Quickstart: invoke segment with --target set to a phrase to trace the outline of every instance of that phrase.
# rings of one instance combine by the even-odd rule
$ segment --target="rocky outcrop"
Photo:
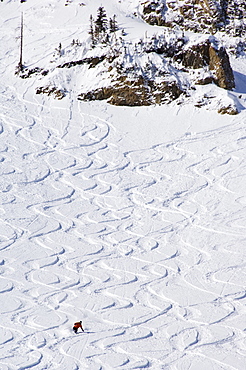
[[[38,87],[36,90],[36,94],[47,94],[48,96],[52,96],[57,99],[60,100],[64,98],[66,94],[65,95],[65,91],[54,86],[46,86],[42,87]]]
[[[229,90],[233,89],[235,86],[235,82],[233,73],[232,69],[230,65],[229,58],[225,48],[222,47],[218,50],[211,45],[210,44],[209,51],[209,67],[211,71],[214,71],[215,78],[214,79],[215,83],[220,87]]]
[[[70,68],[79,65],[88,64],[89,66],[89,68],[93,68],[98,64],[104,60],[106,56],[105,55],[101,55],[103,56],[97,57],[85,58],[80,60],[74,61],[66,62],[62,64],[57,66],[57,68]]]
[[[246,9],[245,0],[185,0],[181,1],[177,0],[150,0],[141,2],[140,13],[143,19],[150,24],[172,27],[180,26],[185,30],[191,30],[197,32],[215,33],[218,29],[237,36],[241,36],[246,33]]]
[[[210,44],[209,40],[205,41],[205,42],[193,45],[190,47],[183,48],[181,51],[174,56],[174,60],[177,61],[181,62],[186,68],[191,68],[195,69],[202,68],[209,65],[209,49],[211,44]]]
[[[141,2],[142,10],[142,16],[145,21],[151,25],[165,26],[165,18],[164,16],[166,8],[165,2],[157,1],[152,1],[154,0],[150,1],[146,1],[142,3]]]
[[[149,62],[145,65],[137,66],[137,64],[130,66],[124,66],[124,62],[118,60],[119,55],[112,58],[112,56],[103,58],[95,65],[104,63],[104,67],[98,65],[100,70],[108,68],[111,78],[107,78],[107,86],[93,89],[79,94],[78,99],[87,101],[98,100],[107,100],[110,104],[124,106],[147,106],[153,104],[159,104],[171,102],[184,93],[189,95],[188,89],[195,89],[195,84],[203,85],[214,83],[224,89],[230,90],[235,87],[233,72],[231,68],[228,55],[225,48],[217,46],[216,38],[210,37],[206,40],[197,44],[190,44],[179,38],[170,45],[163,40],[155,38],[143,46],[145,52],[149,58],[154,60],[156,55],[158,55],[166,69],[158,69],[153,63]],[[189,81],[189,83],[184,82],[180,82],[179,73],[186,73],[193,69],[197,70],[202,69],[201,74],[197,71],[195,79]],[[175,69],[171,66],[175,64]],[[135,50],[133,46],[132,53]],[[89,62],[89,68],[92,68]]]
[[[141,76],[135,79],[130,79],[126,76],[119,76],[117,80],[109,87],[105,87],[96,89],[85,93],[81,93],[78,97],[79,100],[89,101],[96,100],[107,100],[110,104],[118,106],[148,106],[152,104],[156,104],[167,103],[178,98],[183,92],[183,91],[175,81],[164,81],[158,84]]]
[[[239,113],[237,108],[231,105],[227,105],[229,106],[224,106],[219,109],[218,112],[219,113],[223,115],[223,114],[236,115]]]
[[[203,43],[194,45],[189,48],[184,49],[174,57],[174,60],[180,61],[186,68],[192,68],[196,69],[205,67],[209,67],[209,69],[212,73],[212,75],[203,80],[199,80],[198,84],[204,84],[214,82],[220,87],[229,90],[233,89],[235,86],[235,82],[233,72],[230,63],[228,55],[225,48],[223,47],[218,48],[214,45],[208,40]]]
[[[41,76],[46,76],[49,72],[50,71],[37,67],[30,69],[24,66],[23,65],[21,69],[18,68],[18,66],[15,74],[19,76],[20,78],[24,79],[29,78],[31,77],[40,75]]]

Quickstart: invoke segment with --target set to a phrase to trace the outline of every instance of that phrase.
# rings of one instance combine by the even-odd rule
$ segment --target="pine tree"
[[[61,42],[60,44],[59,42],[58,48],[55,49],[59,57],[61,57],[63,53],[62,48]]]
[[[99,7],[98,9],[98,13],[97,18],[95,22],[95,33],[96,37],[100,35],[98,34],[106,33],[108,26],[108,22],[105,9],[103,7]]]
[[[114,15],[111,19],[110,17],[109,24],[109,31],[112,33],[116,32],[119,28],[118,27],[116,19],[116,15]]]
[[[91,14],[90,16],[90,28],[89,32],[88,32],[91,37],[91,46],[94,47],[95,47],[96,42],[95,37],[94,22],[94,20]]]

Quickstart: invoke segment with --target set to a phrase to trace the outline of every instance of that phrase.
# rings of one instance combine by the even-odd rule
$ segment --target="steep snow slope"
[[[28,66],[48,63],[59,43],[67,44],[87,33],[90,15],[101,5],[101,1],[84,1],[85,6],[79,5],[82,1],[27,1],[21,5],[18,1],[1,1],[0,126],[0,299],[0,369],[43,369],[154,369],[182,370],[187,369],[242,370],[245,366],[245,205],[245,156],[246,90],[244,60],[239,58],[233,63],[237,85],[231,96],[239,96],[242,111],[236,116],[223,116],[211,111],[194,107],[192,99],[182,106],[172,105],[144,108],[120,108],[101,103],[81,103],[77,97],[83,75],[78,78],[74,70],[60,71],[54,77],[61,87],[66,86],[68,93],[62,101],[43,95],[35,95],[35,89],[40,83],[38,76],[23,80],[14,75],[19,56],[17,40],[20,13],[24,10],[24,60]],[[125,2],[108,1],[107,12],[118,15],[124,27],[133,28],[136,35],[144,30],[144,24],[129,17]],[[74,336],[71,328],[75,320],[83,320],[85,332]],[[201,87],[202,95],[216,92],[212,87]]]

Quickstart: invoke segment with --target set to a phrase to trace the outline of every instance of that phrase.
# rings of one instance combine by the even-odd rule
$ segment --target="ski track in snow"
[[[124,152],[117,143],[120,138],[110,123],[96,115],[85,114],[76,101],[71,106],[71,111],[60,113],[54,102],[50,106],[15,96],[19,117],[11,115],[10,102],[6,98],[1,133],[1,211],[0,227],[1,249],[0,275],[1,313],[1,369],[104,369],[171,368],[243,369],[245,357],[244,329],[241,325],[245,316],[245,287],[243,283],[244,262],[242,252],[245,235],[245,216],[244,175],[245,141],[239,124],[206,133],[187,135],[173,142],[162,143],[146,149]],[[86,333],[75,336],[71,331],[71,325],[76,318],[83,318]],[[228,356],[233,351],[233,364]]]
[[[96,113],[92,115],[83,110],[85,105],[70,99],[69,109],[57,101],[32,96],[30,82],[23,94],[13,88],[1,87],[0,146],[0,314],[0,370],[83,369],[95,370],[104,369],[187,369],[242,370],[245,366],[245,322],[246,318],[245,263],[243,252],[245,241],[245,215],[246,199],[245,146],[244,123],[234,123],[219,129],[193,134],[187,134],[172,142],[163,142],[148,148],[124,151],[120,144],[122,138],[110,121]],[[83,319],[85,333],[74,335],[72,331],[73,321]]]

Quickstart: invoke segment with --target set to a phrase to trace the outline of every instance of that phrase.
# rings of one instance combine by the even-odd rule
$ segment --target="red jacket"
[[[78,328],[76,329],[81,328],[83,330],[82,326],[80,322],[76,322],[75,324],[74,322],[74,328]]]

